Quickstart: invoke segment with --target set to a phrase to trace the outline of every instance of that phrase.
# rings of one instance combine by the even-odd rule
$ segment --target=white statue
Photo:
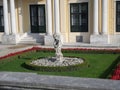
[[[56,58],[56,60],[62,62],[63,60],[63,55],[61,51],[62,45],[62,43],[61,38],[59,34],[55,34],[53,35],[54,41],[54,46],[56,53],[55,52]]]

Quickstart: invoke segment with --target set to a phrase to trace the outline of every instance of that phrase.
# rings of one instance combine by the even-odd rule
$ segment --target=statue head
[[[53,34],[53,38],[57,40],[60,40],[60,35],[58,34]]]

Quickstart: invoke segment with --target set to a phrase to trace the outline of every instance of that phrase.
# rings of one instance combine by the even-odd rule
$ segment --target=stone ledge
[[[39,75],[38,75],[34,73],[24,73],[8,72],[0,72],[0,89],[3,90],[23,90],[21,89],[28,90],[120,90],[120,81],[109,80],[101,79],[84,78],[72,77],[55,76]]]

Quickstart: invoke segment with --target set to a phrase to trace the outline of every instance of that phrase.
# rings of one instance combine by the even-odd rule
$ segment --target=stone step
[[[37,41],[34,39],[29,39],[24,38],[24,39],[19,40],[21,41]]]
[[[25,41],[20,41],[20,43],[36,43],[36,41],[31,41],[33,40],[29,41],[26,40],[27,41],[23,40]]]
[[[25,37],[22,39],[35,39],[32,37]]]
[[[36,42],[32,41],[23,41],[25,42],[22,41],[17,44],[36,44]]]
[[[19,44],[36,44],[36,39],[34,39],[34,38],[30,36],[27,36],[23,38],[19,41],[18,45]]]

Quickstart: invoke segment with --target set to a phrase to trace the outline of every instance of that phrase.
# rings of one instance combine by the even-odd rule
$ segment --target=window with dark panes
[[[120,1],[117,1],[116,4],[116,32],[120,32]]]
[[[3,10],[3,6],[0,6],[0,32],[4,32],[4,21]]]
[[[74,3],[70,4],[70,16],[71,28],[71,32],[88,32],[88,3],[86,2],[82,3]]]
[[[45,33],[46,31],[46,26],[45,13],[45,5],[30,5],[30,12],[31,26],[31,33]]]

